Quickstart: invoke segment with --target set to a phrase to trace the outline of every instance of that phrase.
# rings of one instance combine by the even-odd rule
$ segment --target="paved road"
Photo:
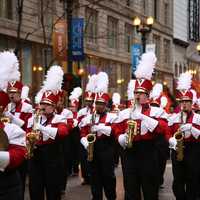
[[[65,195],[63,196],[63,200],[90,200],[90,190],[89,186],[81,186],[81,181],[79,177],[71,177],[69,180],[67,191]],[[165,175],[164,189],[160,190],[160,196],[159,200],[175,200],[171,189],[172,181],[172,173],[171,164],[170,161],[167,165]],[[123,200],[123,193],[124,193],[123,189],[123,185],[121,169],[119,166],[116,170],[117,180],[117,200]]]

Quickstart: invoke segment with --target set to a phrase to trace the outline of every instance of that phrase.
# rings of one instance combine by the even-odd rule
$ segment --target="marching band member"
[[[171,156],[172,160],[173,184],[173,190],[176,200],[195,200],[198,195],[198,191],[200,172],[200,163],[199,159],[200,149],[200,115],[193,112],[192,109],[192,104],[193,94],[191,91],[191,87],[192,75],[187,72],[181,74],[178,80],[177,92],[176,96],[179,103],[180,109],[179,113],[174,113],[169,119],[169,125],[172,131],[173,137],[169,139],[171,149],[172,147],[172,152]]]
[[[93,104],[95,95],[94,90],[95,90],[97,74],[94,74],[89,77],[89,80],[86,86],[86,89],[84,93],[84,107],[78,111],[77,116],[78,122],[78,126],[80,127],[82,123],[82,119],[86,116],[92,113],[93,108]],[[80,153],[81,169],[81,173],[83,180],[81,184],[83,185],[91,183],[90,182],[90,172],[87,159],[87,152],[81,143],[80,149]]]
[[[124,148],[123,160],[124,168],[123,166],[124,178],[125,200],[141,199],[141,190],[143,193],[144,200],[158,200],[158,188],[159,182],[158,178],[159,176],[157,150],[155,147],[155,137],[159,134],[164,134],[167,140],[170,136],[166,122],[156,116],[160,116],[160,109],[156,108],[150,107],[149,102],[149,94],[152,88],[151,78],[156,61],[157,60],[154,53],[150,52],[142,55],[141,60],[135,72],[136,78],[136,82],[134,94],[134,103],[132,103],[132,107],[120,112],[118,119],[115,124],[113,124],[114,133],[120,145]]]
[[[96,90],[95,107],[95,111],[89,115],[82,119],[81,134],[81,142],[85,149],[88,150],[88,158],[90,166],[91,174],[91,184],[92,200],[103,200],[103,189],[107,199],[112,200],[116,200],[116,178],[114,172],[114,139],[112,134],[111,125],[115,119],[117,115],[111,113],[107,113],[106,108],[107,103],[108,105],[109,97],[107,93],[108,87],[108,77],[105,72],[101,72],[97,75]],[[91,138],[94,141],[90,141]]]
[[[63,163],[63,159],[62,157],[63,153],[62,149],[61,144],[62,139],[66,137],[69,133],[69,128],[66,123],[66,118],[61,115],[56,114],[56,106],[59,98],[58,93],[61,89],[63,74],[61,67],[57,66],[52,66],[47,73],[46,78],[43,86],[41,90],[42,96],[38,110],[28,122],[29,133],[27,133],[27,138],[28,142],[31,141],[31,135],[34,135],[37,141],[34,144],[33,155],[30,159],[30,167],[29,186],[30,196],[31,200],[44,199],[44,193],[46,190],[46,200],[57,200],[61,199],[61,187]]]
[[[10,100],[10,102],[7,107],[5,114],[11,121],[11,123],[13,123],[17,125],[23,129],[25,131],[26,131],[28,119],[32,116],[32,109],[33,111],[32,105],[25,99],[29,98],[27,96],[27,86],[23,86],[23,84],[19,81],[20,77],[19,66],[19,62],[17,58],[13,52],[6,51],[1,53],[1,60],[5,60],[4,64],[11,70],[9,76],[9,80],[7,88],[7,92]],[[21,199],[24,199],[25,186],[27,170],[27,162],[25,159],[19,168],[19,170],[23,185],[23,198]]]

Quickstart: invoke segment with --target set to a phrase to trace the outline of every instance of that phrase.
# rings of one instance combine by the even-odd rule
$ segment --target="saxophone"
[[[86,137],[89,145],[88,146],[87,152],[88,152],[87,160],[90,162],[93,161],[94,148],[94,144],[96,140],[96,134],[91,131],[90,132]],[[95,110],[92,114],[91,121],[92,126],[95,122],[96,112]]]
[[[175,132],[174,136],[177,142],[176,149],[176,155],[177,161],[182,161],[184,157],[184,136],[182,132],[181,132],[179,128],[176,133]],[[181,111],[181,123],[183,123],[183,111]]]
[[[127,135],[128,135],[127,140],[127,148],[131,148],[133,144],[132,143],[133,140],[136,135],[138,134],[137,129],[137,122],[135,120],[131,119],[131,113],[130,111],[130,116],[128,121],[127,122],[128,126]],[[132,111],[134,111],[136,107],[135,101],[133,102],[132,103]]]
[[[27,133],[26,138],[27,153],[27,157],[28,159],[32,158],[34,154],[33,155],[33,150],[34,152],[36,142],[40,140],[40,133],[38,129],[37,124],[41,123],[40,122],[41,116],[41,109],[37,109],[37,110],[34,115],[33,123],[33,127],[31,132]]]

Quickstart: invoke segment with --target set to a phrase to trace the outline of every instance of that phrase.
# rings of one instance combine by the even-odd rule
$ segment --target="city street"
[[[63,197],[63,200],[89,200],[90,198],[90,190],[89,186],[82,186],[81,184],[81,180],[77,177],[71,177],[69,180],[68,184],[68,188],[66,193]],[[170,161],[167,165],[165,175],[165,179],[164,188],[160,190],[160,196],[159,200],[175,200],[174,196],[173,196],[171,188],[172,182],[172,173],[171,164]],[[116,169],[117,181],[117,200],[123,200],[123,182],[122,178],[121,167],[119,167]]]

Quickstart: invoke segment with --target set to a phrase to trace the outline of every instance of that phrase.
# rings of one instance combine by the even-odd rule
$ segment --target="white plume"
[[[127,92],[128,100],[133,100],[134,98],[134,93],[136,80],[133,79],[129,81],[128,86]]]
[[[72,91],[70,96],[69,97],[70,100],[76,99],[74,100],[79,100],[79,98],[82,94],[82,89],[79,87],[77,87],[72,90],[74,91]]]
[[[109,81],[107,73],[103,72],[99,72],[97,75],[96,87],[95,92],[98,93],[107,93],[108,91],[108,87]]]
[[[90,76],[89,79],[89,80],[86,86],[86,91],[89,92],[94,92],[96,87],[97,76],[98,75],[94,74]]]
[[[120,105],[120,101],[121,97],[119,93],[113,93],[112,100],[113,104],[116,105]]]
[[[29,93],[29,87],[27,86],[23,86],[22,88],[21,95],[21,99],[24,100],[28,99]]]
[[[136,70],[135,73],[136,78],[140,79],[144,78],[145,79],[151,80],[152,76],[155,66],[157,59],[154,53],[153,52],[150,52],[142,54],[141,61],[140,59],[139,65],[138,65]]]
[[[197,103],[197,92],[193,89],[189,90],[192,92],[193,96],[193,104]]]
[[[36,94],[35,99],[35,103],[38,104],[40,103],[43,95],[44,91],[41,90]]]
[[[163,85],[159,83],[156,83],[153,87],[153,88],[150,94],[150,98],[154,99],[159,98],[159,97],[163,91]]]
[[[177,91],[178,90],[187,90],[191,88],[192,79],[192,75],[188,72],[184,72],[186,73],[182,73],[178,79]]]
[[[160,101],[161,101],[160,105],[163,109],[164,108],[167,106],[168,100],[165,96],[162,96]]]
[[[1,89],[5,89],[7,87],[7,83],[12,81],[16,81],[20,79],[19,64],[18,60],[14,53],[10,51],[4,51],[0,53],[0,75],[1,73],[0,80],[0,87]]]
[[[46,91],[50,90],[51,91],[55,93],[61,90],[63,79],[63,75],[64,73],[61,67],[56,65],[53,66],[48,70],[45,81],[43,83],[43,90]]]

